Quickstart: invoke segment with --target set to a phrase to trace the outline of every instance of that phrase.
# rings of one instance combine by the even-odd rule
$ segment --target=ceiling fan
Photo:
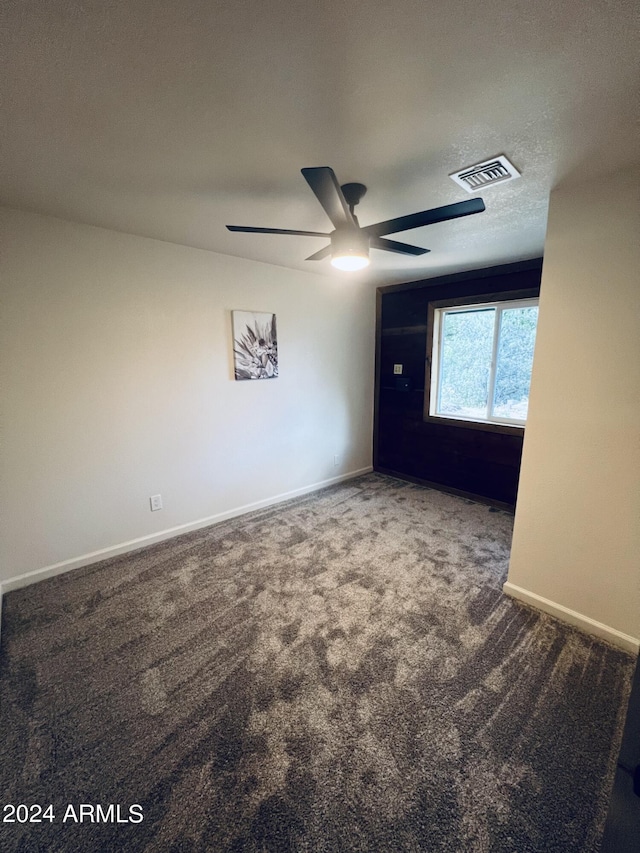
[[[369,265],[369,247],[401,254],[419,256],[431,250],[384,238],[387,235],[485,211],[485,205],[480,197],[360,227],[354,209],[366,192],[366,185],[355,183],[339,184],[334,171],[329,167],[311,167],[300,170],[336,229],[331,232],[323,232],[270,228],[226,225],[229,231],[239,232],[298,235],[329,238],[331,243],[310,256],[306,260],[321,260],[330,255],[332,265],[342,270],[357,270]]]

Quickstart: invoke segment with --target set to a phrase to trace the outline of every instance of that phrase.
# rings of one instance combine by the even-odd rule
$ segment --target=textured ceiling
[[[482,192],[487,212],[394,236],[432,249],[426,256],[411,259],[372,250],[371,282],[386,283],[538,256],[542,253],[549,191],[562,180],[608,173],[638,159],[639,8],[635,0],[447,0],[313,0],[228,0],[3,0],[0,50],[3,64],[2,204],[293,268],[336,275],[328,261],[306,263],[304,258],[324,245],[316,238],[228,233],[225,223],[329,231],[328,220],[300,174],[300,167],[332,165],[341,183],[358,180],[370,188],[357,211],[362,225],[472,197],[449,180],[448,173],[501,153],[508,154],[523,178]]]

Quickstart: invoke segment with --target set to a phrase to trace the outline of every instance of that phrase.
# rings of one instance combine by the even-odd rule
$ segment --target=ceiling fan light
[[[332,251],[331,266],[344,271],[354,271],[362,269],[369,265],[369,238],[360,231],[343,233],[334,232],[331,239]]]
[[[370,262],[367,255],[359,254],[343,254],[332,256],[331,265],[336,268],[343,271],[354,271],[362,269],[368,266]]]

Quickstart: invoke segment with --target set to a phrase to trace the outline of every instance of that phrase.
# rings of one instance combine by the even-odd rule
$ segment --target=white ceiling
[[[470,198],[447,174],[504,152],[522,173],[522,179],[483,190],[485,213],[392,236],[431,249],[431,254],[412,259],[373,250],[369,279],[381,284],[539,256],[542,252],[549,190],[563,180],[604,174],[638,160],[639,25],[636,0],[342,0],[4,0],[0,14],[4,88],[0,201],[6,205],[321,274],[335,274],[328,261],[306,263],[304,258],[325,244],[317,238],[229,233],[225,223],[325,231],[332,228],[299,171],[302,166],[332,166],[341,182],[364,182],[370,189],[357,210],[361,225]]]

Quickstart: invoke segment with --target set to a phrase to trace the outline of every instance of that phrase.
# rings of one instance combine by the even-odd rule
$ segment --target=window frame
[[[434,413],[436,400],[437,384],[432,382],[432,378],[438,369],[440,323],[438,321],[438,313],[443,309],[458,308],[462,311],[471,307],[499,307],[501,311],[508,307],[525,307],[525,305],[539,305],[539,289],[493,293],[431,301],[428,305],[427,328],[427,343],[425,363],[425,387],[423,420],[435,424],[468,428],[517,436],[522,436],[527,422],[510,419],[473,420],[467,417],[461,418],[449,415],[439,415]],[[490,381],[490,392],[495,388],[495,366],[500,324],[496,322],[494,326],[494,334],[492,364],[492,375]]]

